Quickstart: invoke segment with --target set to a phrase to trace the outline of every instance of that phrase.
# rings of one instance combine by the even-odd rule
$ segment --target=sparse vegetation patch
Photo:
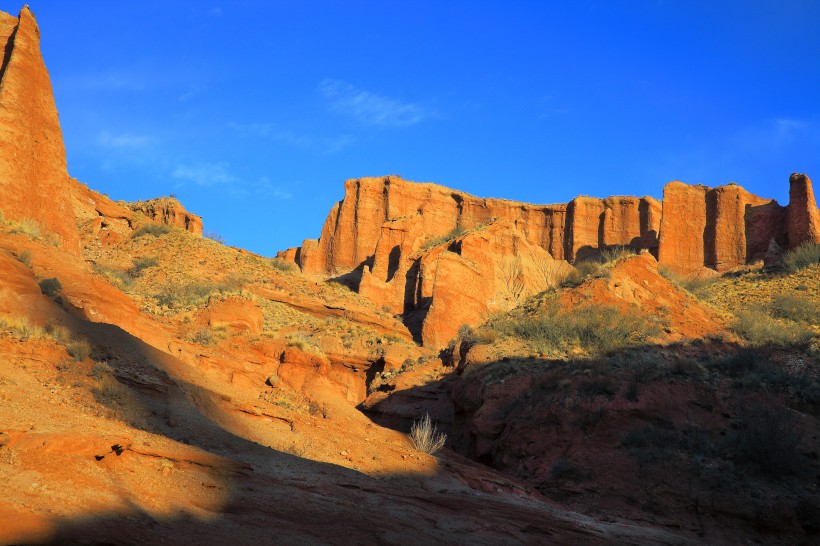
[[[424,453],[433,454],[441,450],[446,443],[447,435],[443,433],[438,432],[436,426],[432,424],[429,414],[426,414],[424,418],[414,423],[411,428],[410,437],[416,449]]]
[[[490,326],[503,335],[516,337],[530,342],[535,350],[541,352],[566,350],[576,347],[595,352],[605,352],[641,343],[660,333],[661,329],[658,323],[638,312],[626,313],[616,308],[602,305],[593,305],[562,311],[557,304],[549,304],[535,315],[520,314],[516,316],[507,316],[491,322]]]
[[[783,266],[787,273],[794,273],[805,268],[820,264],[820,243],[807,242],[785,253],[783,257]]]

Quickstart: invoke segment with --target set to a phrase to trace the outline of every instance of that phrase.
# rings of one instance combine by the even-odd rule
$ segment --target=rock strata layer
[[[555,284],[571,263],[598,258],[607,249],[622,247],[651,252],[664,267],[686,275],[726,271],[766,258],[773,243],[782,248],[792,248],[807,241],[820,242],[820,220],[809,177],[796,174],[791,177],[790,205],[784,208],[774,200],[755,196],[734,183],[714,188],[673,181],[665,186],[663,202],[647,197],[576,198],[566,204],[536,205],[505,200],[479,198],[435,184],[410,182],[394,176],[347,180],[344,199],[332,207],[318,240],[306,240],[301,247],[280,252],[279,257],[297,264],[306,273],[338,278],[394,314],[399,314],[424,345],[441,346],[464,324],[475,324],[494,311],[509,309],[522,299]]]

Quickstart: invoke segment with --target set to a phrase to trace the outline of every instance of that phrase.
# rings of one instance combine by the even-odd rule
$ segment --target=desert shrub
[[[636,250],[627,246],[614,246],[612,247],[606,248],[601,251],[601,263],[616,263],[637,254]]]
[[[555,481],[562,480],[567,480],[578,483],[588,480],[590,477],[590,472],[570,462],[567,458],[562,457],[554,462],[550,469],[550,478]]]
[[[224,244],[225,242],[224,238],[218,233],[214,231],[208,230],[204,230],[202,236],[204,238],[209,239],[214,241],[220,244]]]
[[[26,266],[30,268],[32,263],[32,253],[28,250],[24,250],[16,255],[17,259]]]
[[[745,348],[734,354],[716,360],[710,363],[710,367],[722,375],[735,379],[735,385],[746,389],[763,387],[767,389],[781,390],[788,390],[797,397],[809,403],[815,403],[820,401],[820,382],[809,371],[791,372],[786,367],[773,363],[757,350],[749,348]]]
[[[680,429],[669,426],[646,425],[632,429],[621,435],[621,445],[629,450],[632,454],[642,464],[675,458],[679,458],[696,463],[706,458],[721,458],[721,445],[713,439],[712,435],[706,430],[695,426],[691,426]]]
[[[66,349],[70,356],[76,361],[82,361],[88,358],[91,352],[91,346],[85,339],[80,339],[78,340],[73,340],[66,344]]]
[[[46,278],[39,281],[39,285],[42,293],[52,298],[56,297],[59,293],[62,288],[60,281],[56,278]]]
[[[281,258],[273,258],[270,262],[272,267],[277,270],[286,273],[293,273],[299,268],[293,263]]]
[[[783,257],[783,266],[786,271],[790,273],[794,273],[802,269],[815,265],[820,264],[820,243],[807,242],[785,253]]]
[[[591,398],[598,396],[605,396],[611,399],[617,389],[610,377],[600,376],[585,378],[578,382],[577,387],[578,392],[582,397]]]
[[[213,294],[236,292],[240,289],[244,281],[236,277],[229,277],[219,283],[207,280],[192,280],[185,282],[168,282],[154,297],[159,305],[174,308],[196,307],[204,305]]]
[[[753,346],[760,346],[769,345],[787,347],[805,348],[809,346],[814,336],[813,332],[805,324],[788,321],[779,321],[764,312],[753,310],[738,313],[733,329],[737,334]]]
[[[797,422],[786,407],[769,407],[758,403],[740,409],[737,414],[737,426],[727,438],[727,446],[735,463],[750,467],[764,475],[773,477],[794,474],[800,467],[800,455],[798,449],[800,442],[800,435],[797,430]]]
[[[42,228],[36,221],[30,218],[23,218],[18,221],[8,220],[0,216],[0,225],[4,226],[9,233],[14,234],[20,234],[25,235],[35,240],[39,240],[42,236]]]
[[[156,223],[152,222],[146,224],[137,230],[133,235],[134,239],[141,237],[145,235],[151,235],[157,237],[167,234],[171,231],[171,227],[165,224]]]
[[[421,420],[414,422],[411,428],[410,437],[416,449],[427,454],[433,454],[439,451],[446,443],[447,435],[443,433],[439,433],[431,421],[429,414],[427,414]]]
[[[770,306],[771,313],[776,317],[815,325],[820,324],[820,302],[807,298],[800,298],[782,295],[774,298]]]
[[[604,407],[591,408],[591,407],[577,408],[574,418],[571,423],[585,432],[589,432],[602,422],[606,412]]]
[[[70,342],[72,338],[70,331],[64,326],[50,322],[44,327],[44,331],[52,338],[59,343],[64,345]]]
[[[494,323],[495,328],[501,333],[531,342],[537,350],[565,350],[577,345],[590,351],[603,352],[638,344],[661,332],[660,325],[638,312],[625,313],[616,308],[602,305],[593,305],[562,311],[555,305],[551,305],[535,315],[521,315],[500,320]]]
[[[203,327],[198,329],[189,336],[190,341],[205,346],[210,346],[220,341],[224,337],[225,329],[226,328],[218,329]]]
[[[685,290],[699,299],[703,300],[707,298],[709,289],[712,286],[719,280],[719,277],[714,275],[710,276],[698,275],[681,275],[662,265],[659,269],[659,273],[671,283],[677,287]]]
[[[145,257],[136,259],[131,267],[128,271],[128,274],[133,278],[139,277],[143,272],[145,270],[149,268],[158,266],[159,262],[158,257]]]
[[[129,288],[132,283],[132,278],[127,271],[116,267],[98,264],[94,264],[93,268],[95,272],[103,277],[113,285],[122,290]]]
[[[0,316],[0,329],[8,332],[22,340],[26,340],[31,338],[38,339],[42,338],[46,335],[44,330],[38,326],[31,324],[26,317],[16,316]]]
[[[466,233],[465,227],[457,226],[445,235],[438,237],[433,238],[425,242],[422,247],[422,251],[426,251],[431,249],[435,247],[448,242]]]
[[[600,262],[592,260],[584,260],[576,263],[569,271],[561,282],[560,286],[566,288],[571,288],[579,285],[589,277],[596,275],[600,270],[602,265]]]

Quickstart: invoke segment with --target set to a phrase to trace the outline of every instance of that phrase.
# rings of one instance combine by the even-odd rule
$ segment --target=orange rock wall
[[[174,198],[163,197],[129,204],[129,206],[132,210],[141,212],[154,221],[181,228],[200,236],[202,235],[203,227],[202,218],[189,212]]]
[[[787,234],[798,230],[786,224],[786,210],[796,210],[795,214],[805,218],[810,218],[808,200],[801,201],[792,196],[792,203],[799,203],[785,208],[777,204],[774,200],[761,198],[752,194],[735,184],[712,188],[700,185],[693,186],[674,181],[664,187],[663,211],[659,249],[659,261],[663,265],[683,274],[696,273],[706,268],[721,272],[727,271],[752,261],[762,259],[772,238],[781,245],[794,237]],[[799,192],[806,196],[811,190],[810,180],[805,189]],[[804,225],[811,222],[797,222]],[[817,208],[813,206],[816,215]]]
[[[69,179],[66,164],[66,154],[49,75],[44,64],[39,45],[40,33],[34,17],[28,8],[24,6],[18,18],[0,12],[0,45],[4,46],[3,62],[0,71],[0,175],[0,209],[7,218],[18,221],[27,217],[37,221],[45,230],[60,235],[62,248],[79,254],[79,238],[70,198],[66,190]]]
[[[302,244],[298,263],[305,272],[315,274],[334,274],[345,273],[373,260],[381,233],[381,225],[385,222],[416,215],[420,217],[418,234],[429,239],[443,236],[458,228],[467,230],[498,220],[510,223],[522,232],[528,241],[545,249],[556,259],[575,259],[577,252],[583,257],[597,253],[604,246],[627,245],[655,250],[660,220],[660,202],[651,198],[616,197],[605,199],[577,198],[568,205],[534,205],[499,199],[483,199],[433,184],[409,182],[396,177],[349,179],[345,184],[345,198],[330,211],[318,242]]]
[[[790,178],[790,202],[787,212],[788,248],[794,248],[806,242],[820,243],[820,216],[815,199],[811,181],[805,174],[793,173]]]

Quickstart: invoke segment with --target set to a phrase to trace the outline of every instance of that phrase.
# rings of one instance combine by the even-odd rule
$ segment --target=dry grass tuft
[[[424,418],[414,423],[411,428],[410,437],[416,449],[427,454],[433,454],[441,450],[446,443],[447,435],[443,433],[439,433],[427,413]]]

